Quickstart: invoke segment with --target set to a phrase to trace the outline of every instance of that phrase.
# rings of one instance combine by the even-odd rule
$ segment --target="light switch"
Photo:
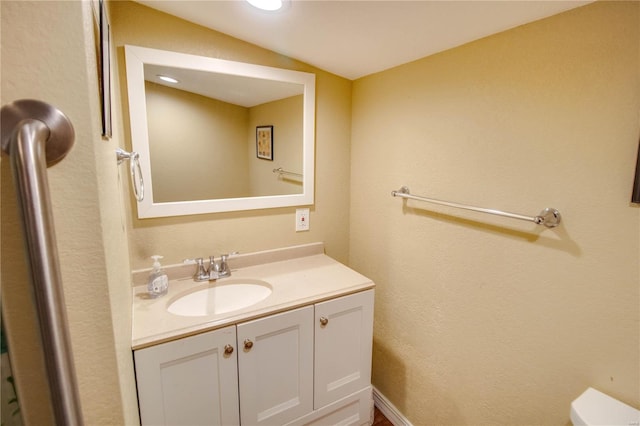
[[[309,222],[309,210],[307,207],[302,209],[296,209],[296,232],[304,231],[308,231],[310,229]]]

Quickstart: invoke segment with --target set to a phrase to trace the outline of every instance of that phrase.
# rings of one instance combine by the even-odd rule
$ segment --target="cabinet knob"
[[[229,344],[226,344],[224,348],[224,353],[228,355],[232,354],[234,350],[233,346]]]
[[[249,339],[245,339],[244,342],[244,349],[248,351],[249,350],[252,348],[253,344],[253,342]]]
[[[329,321],[328,318],[324,317],[320,317],[320,323],[322,326],[326,326],[327,325]]]

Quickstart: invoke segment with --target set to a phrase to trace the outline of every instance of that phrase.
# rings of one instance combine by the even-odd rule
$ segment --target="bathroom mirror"
[[[148,218],[270,208],[314,204],[314,144],[315,74],[134,46],[125,46],[126,69],[132,148],[140,157],[145,197],[137,206],[138,218]],[[173,79],[178,82],[164,82],[160,77]]]

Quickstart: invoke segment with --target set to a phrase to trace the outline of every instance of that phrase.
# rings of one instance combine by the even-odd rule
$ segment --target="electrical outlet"
[[[296,209],[296,232],[307,231],[310,229],[309,220],[309,208],[304,208],[302,209]]]

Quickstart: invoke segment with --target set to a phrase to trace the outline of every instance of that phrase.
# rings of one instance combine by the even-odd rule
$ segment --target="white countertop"
[[[132,349],[137,349],[268,315],[375,287],[374,283],[369,279],[324,254],[310,254],[309,245],[301,246],[300,257],[241,267],[233,270],[234,264],[230,262],[232,269],[231,277],[211,282],[195,282],[191,277],[170,279],[168,294],[156,299],[148,299],[146,285],[133,287]],[[166,311],[171,303],[186,293],[231,281],[243,279],[264,280],[272,286],[272,292],[267,298],[252,306],[224,314],[194,317],[177,316]],[[250,264],[251,255],[244,255],[244,264]],[[288,256],[293,248],[288,248],[281,252]],[[265,252],[261,252],[256,258],[264,259]]]

